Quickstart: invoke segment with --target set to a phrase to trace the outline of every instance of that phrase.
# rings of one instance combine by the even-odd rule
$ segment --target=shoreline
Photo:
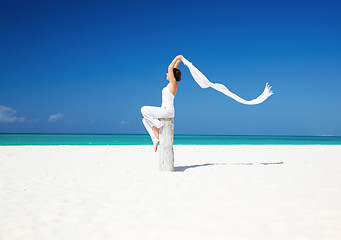
[[[341,146],[341,144],[173,144],[173,146],[224,146]],[[23,144],[17,145],[0,145],[0,147],[37,147],[44,146],[48,147],[65,146],[73,146],[78,147],[76,146],[91,147],[103,147],[112,146],[110,147],[119,146],[147,146],[154,145],[151,143],[149,144],[124,144],[120,145],[116,144],[109,145],[111,144],[104,145],[106,144],[97,144],[99,145],[93,144],[84,144],[74,145],[76,144],[55,145],[51,144],[51,145],[42,144],[28,145],[21,145]]]
[[[104,135],[100,134],[96,135],[81,135],[59,134],[52,135],[48,134],[0,134],[0,146],[19,146],[23,145],[27,146],[44,145],[52,146],[59,145],[84,145],[89,146],[96,145],[100,146],[113,145],[148,145],[152,143],[149,135]],[[234,135],[174,135],[173,145],[178,145],[341,145],[341,137],[335,136],[255,136],[248,136],[244,135],[240,136]]]

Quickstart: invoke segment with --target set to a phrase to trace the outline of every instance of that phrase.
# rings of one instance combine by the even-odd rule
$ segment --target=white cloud
[[[19,117],[15,116],[16,112],[16,110],[10,108],[2,105],[0,105],[0,123],[6,123],[21,122],[25,121],[25,117]]]
[[[49,117],[48,122],[55,122],[55,121],[63,119],[64,115],[65,114],[59,113],[55,114],[54,114]]]
[[[122,120],[121,119],[120,124],[125,125],[130,123],[124,120]]]

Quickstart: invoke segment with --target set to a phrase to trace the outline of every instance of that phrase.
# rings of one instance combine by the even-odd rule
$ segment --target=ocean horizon
[[[27,133],[0,133],[0,146],[38,145],[151,145],[152,142],[148,134],[88,134],[42,133],[37,134]],[[188,134],[174,134],[174,145],[341,145],[341,136],[333,136],[329,135],[317,136],[301,136],[279,135],[210,135]]]

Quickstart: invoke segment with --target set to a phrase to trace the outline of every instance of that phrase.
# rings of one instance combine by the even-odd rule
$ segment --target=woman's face
[[[169,73],[167,73],[166,76],[167,76],[166,79],[169,80]]]

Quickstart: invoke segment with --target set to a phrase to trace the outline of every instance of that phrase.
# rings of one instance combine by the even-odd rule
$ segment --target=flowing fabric
[[[273,94],[273,93],[270,86],[269,86],[267,82],[264,90],[262,94],[255,99],[249,101],[245,100],[237,95],[228,90],[224,85],[217,83],[213,83],[208,80],[197,68],[193,66],[193,64],[183,57],[182,56],[182,61],[184,65],[188,67],[194,79],[198,84],[201,88],[206,88],[211,87],[216,90],[221,92],[226,95],[243,104],[252,105],[258,104],[264,102],[267,98]]]

